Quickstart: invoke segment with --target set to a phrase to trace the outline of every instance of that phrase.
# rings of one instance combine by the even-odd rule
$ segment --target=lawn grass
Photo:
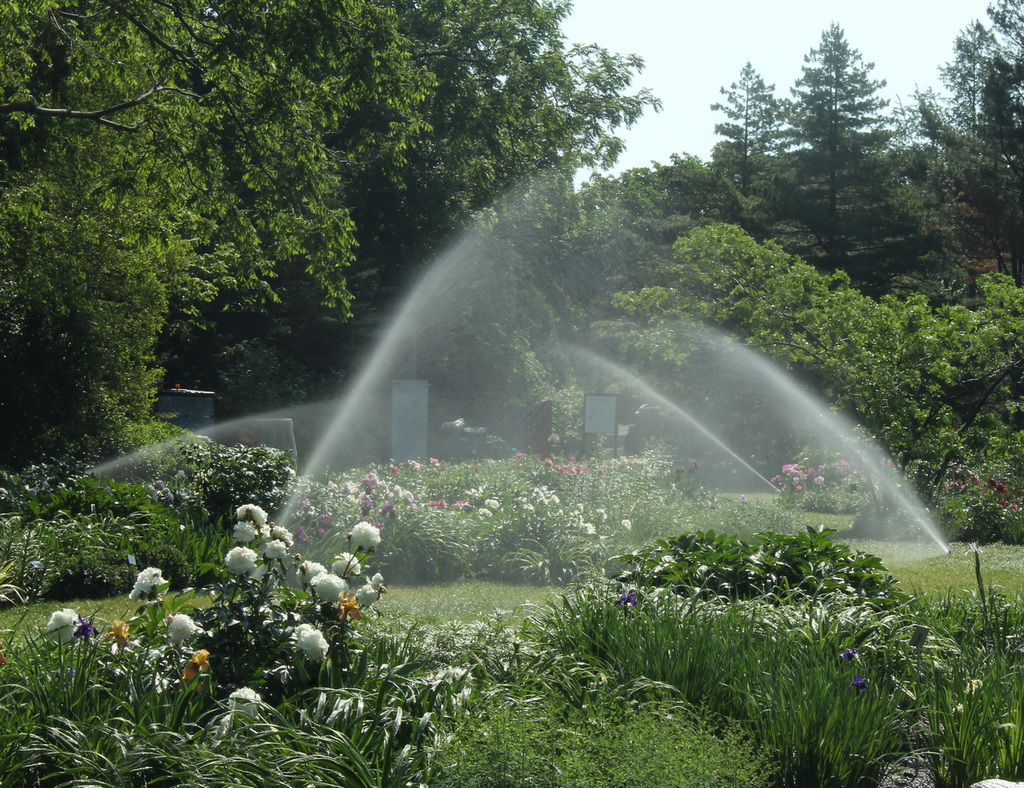
[[[387,618],[399,617],[427,624],[436,624],[454,621],[468,622],[485,620],[497,616],[514,621],[522,618],[525,606],[542,604],[559,593],[560,588],[551,586],[514,585],[469,580],[454,583],[391,588],[377,605],[379,612]],[[0,608],[0,639],[9,641],[14,636],[35,635],[43,631],[52,612],[65,608],[71,608],[92,621],[103,632],[107,631],[111,622],[116,619],[129,620],[139,606],[124,595],[105,599],[83,599],[63,601],[42,601],[22,606]]]
[[[908,591],[918,595],[941,595],[961,591],[974,592],[977,588],[974,557],[965,543],[951,543],[949,553],[943,554],[937,546],[925,543],[864,541],[850,543],[852,547],[879,556],[889,573]],[[1024,546],[994,544],[981,547],[981,564],[985,585],[999,587],[1010,597],[1024,595]]]
[[[437,621],[473,621],[485,619],[495,615],[515,619],[521,618],[525,606],[542,604],[558,595],[562,589],[556,586],[511,585],[499,583],[469,580],[447,584],[391,588],[378,604],[386,612],[409,617],[426,622]]]
[[[427,623],[486,620],[496,615],[515,620],[523,615],[525,606],[542,604],[560,593],[557,586],[516,585],[471,580],[454,583],[391,588],[378,604],[382,615],[400,617]],[[976,589],[974,558],[966,544],[954,543],[945,555],[932,543],[858,541],[849,543],[852,548],[879,556],[888,571],[906,590],[919,595],[943,595],[959,592],[973,593]],[[107,599],[85,599],[60,602],[48,601],[0,609],[0,634],[10,640],[12,630],[19,635],[41,632],[53,611],[68,607],[93,620],[102,629],[116,618],[128,619],[137,607],[125,595]],[[994,544],[981,548],[982,575],[987,585],[999,587],[1010,597],[1024,596],[1024,547]]]

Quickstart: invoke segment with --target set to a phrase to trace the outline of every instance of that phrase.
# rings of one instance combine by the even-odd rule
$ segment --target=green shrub
[[[1005,477],[988,476],[984,477],[960,467],[956,467],[940,493],[938,505],[940,516],[953,540],[987,544],[1000,541],[1010,544],[1024,544],[1024,491]]]
[[[668,588],[681,595],[704,595],[729,599],[770,598],[787,601],[793,598],[844,595],[886,606],[899,606],[907,600],[877,557],[851,549],[832,540],[828,529],[808,527],[802,532],[792,534],[760,533],[749,539],[709,531],[682,534],[672,540],[657,540],[653,546],[618,558],[627,567],[618,578],[623,584],[643,587]]]
[[[265,447],[227,446],[208,441],[181,445],[180,470],[184,470],[184,479],[175,474],[175,483],[187,487],[188,496],[197,500],[209,521],[222,520],[232,526],[235,509],[242,504],[254,504],[271,513],[280,509],[287,497],[287,490],[295,477],[294,462],[287,452]]]
[[[129,564],[124,553],[105,549],[96,549],[85,552],[76,552],[56,559],[55,565],[50,569],[48,584],[45,595],[49,599],[64,601],[74,599],[97,599],[124,594],[131,590],[138,570]]]

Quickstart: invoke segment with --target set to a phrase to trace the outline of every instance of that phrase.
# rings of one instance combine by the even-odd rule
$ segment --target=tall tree
[[[923,234],[919,189],[898,168],[899,161],[887,147],[892,135],[889,120],[883,113],[889,103],[878,95],[885,83],[869,77],[874,64],[864,62],[859,51],[850,46],[841,27],[834,24],[822,34],[821,44],[806,56],[802,74],[793,90],[795,100],[789,133],[797,184],[785,214],[793,224],[790,236],[784,236],[788,248],[799,253],[825,270],[846,270],[857,285],[876,294],[899,286],[901,279],[923,266],[934,241]]]
[[[720,91],[726,102],[712,104],[710,109],[725,113],[727,121],[715,125],[714,132],[725,139],[715,145],[712,157],[715,165],[728,171],[735,177],[741,194],[745,197],[751,196],[755,174],[761,171],[767,158],[778,152],[785,107],[784,103],[774,95],[775,86],[767,84],[748,60],[740,74],[740,78],[727,89],[723,87]]]
[[[421,120],[415,112],[428,78],[409,58],[391,12],[359,0],[316,6],[291,1],[266,5],[185,0],[123,3],[42,1],[0,7],[0,47],[5,52],[0,90],[0,249],[0,412],[18,429],[0,431],[0,457],[7,464],[72,449],[90,455],[124,448],[132,423],[146,420],[155,390],[154,344],[170,308],[189,321],[205,302],[258,304],[274,299],[273,280],[281,265],[297,265],[324,301],[345,316],[351,297],[343,275],[355,243],[351,218],[339,191],[340,173],[371,156],[398,159]]]
[[[958,35],[954,42],[954,59],[939,69],[942,81],[950,96],[947,106],[947,120],[960,134],[977,134],[985,112],[985,93],[993,58],[996,53],[996,39],[992,31],[979,20],[975,20]]]
[[[1024,79],[1024,9],[1019,1],[1001,0],[988,9],[993,24],[989,30],[977,22],[962,32],[954,44],[954,58],[941,72],[950,97],[944,102],[923,100],[922,107],[929,135],[942,147],[944,158],[944,189],[953,245],[971,276],[993,269],[1007,274],[1020,286],[1024,286],[1024,98],[1019,87]]]

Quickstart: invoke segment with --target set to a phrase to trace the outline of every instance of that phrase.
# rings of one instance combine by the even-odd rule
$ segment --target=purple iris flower
[[[867,681],[857,674],[854,678],[849,687],[855,688],[859,691],[863,691],[868,689]]]
[[[624,607],[629,606],[636,606],[637,602],[636,593],[634,590],[624,590],[621,593],[620,597],[616,602],[616,604]]]
[[[91,636],[95,636],[99,634],[98,629],[93,625],[89,619],[84,619],[80,614],[78,617],[78,627],[73,634],[77,638],[87,638]]]
[[[852,661],[855,657],[858,652],[856,647],[851,647],[840,654],[841,658],[848,661]]]

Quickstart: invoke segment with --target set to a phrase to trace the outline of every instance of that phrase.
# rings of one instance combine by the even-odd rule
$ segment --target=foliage
[[[102,479],[70,469],[36,466],[6,479],[11,488],[0,497],[0,506],[8,513],[0,517],[0,532],[3,536],[2,554],[17,582],[32,595],[60,599],[109,596],[130,590],[135,572],[131,561],[144,561],[162,569],[177,589],[190,584],[194,569],[177,547],[167,542],[180,531],[181,520],[166,496],[151,487]]]
[[[944,102],[929,94],[920,98],[924,134],[930,142],[938,145],[942,155],[936,165],[942,221],[946,226],[950,244],[971,285],[978,274],[995,271],[1007,275],[1018,287],[1024,284],[1024,263],[1019,232],[1022,220],[1020,199],[1024,186],[1019,165],[1022,159],[1021,100],[1016,88],[1024,65],[1021,7],[1018,0],[1000,0],[989,7],[990,26],[978,20],[964,29],[954,42],[954,57],[941,71],[949,96]]]
[[[706,785],[768,785],[772,777],[766,763],[734,726],[720,732],[691,718],[684,709],[667,704],[645,704],[634,710],[599,710],[568,714],[558,703],[507,697],[495,698],[482,705],[438,756],[440,763],[434,785],[474,788],[511,788],[528,785],[555,788],[569,784],[583,788],[602,788],[627,784],[641,788],[683,788]],[[643,742],[644,758],[625,757],[639,742]]]
[[[900,730],[906,720],[889,674],[899,670],[899,612],[882,614],[870,604],[850,604],[841,597],[823,596],[788,606],[776,606],[762,601],[722,603],[718,600],[686,599],[641,588],[631,597],[609,582],[574,589],[530,619],[529,630],[543,644],[542,653],[570,654],[588,669],[626,686],[635,681],[670,692],[706,718],[744,720],[743,728],[758,751],[768,755],[777,771],[772,785],[856,785],[860,780],[875,782],[908,743]],[[855,646],[855,663],[841,656]],[[866,681],[864,691],[854,685],[855,676]]]
[[[855,415],[904,468],[916,461],[926,465],[926,484],[939,483],[951,463],[980,451],[995,434],[1001,442],[1013,429],[1016,391],[1014,378],[1022,354],[1011,339],[1024,311],[1021,290],[998,275],[978,281],[985,301],[973,309],[957,306],[932,307],[921,297],[871,299],[851,288],[845,274],[821,274],[771,241],[759,244],[735,226],[718,225],[694,231],[676,244],[677,265],[668,274],[668,284],[618,296],[621,306],[650,322],[648,353],[681,365],[699,358],[684,328],[700,320],[727,331],[817,381],[817,387],[836,409]]]
[[[844,595],[885,608],[899,607],[907,601],[906,595],[897,588],[877,557],[855,551],[831,539],[829,530],[808,527],[804,532],[793,534],[760,533],[750,540],[711,531],[683,534],[671,540],[660,539],[645,549],[618,558],[626,567],[618,578],[624,585],[642,588],[666,588],[679,595],[731,599],[770,598],[782,604],[796,598],[825,596],[833,598]]]

